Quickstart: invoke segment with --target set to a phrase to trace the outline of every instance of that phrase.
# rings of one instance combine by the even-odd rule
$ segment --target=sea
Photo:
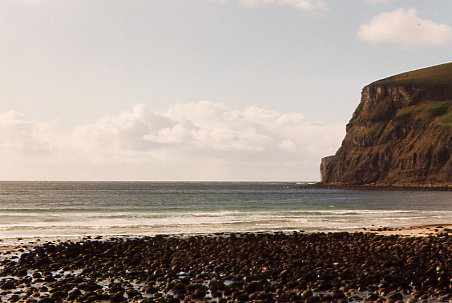
[[[396,228],[436,224],[452,224],[452,192],[438,191],[358,190],[298,188],[301,183],[291,182],[0,182],[0,241],[25,238],[62,238],[96,236],[136,236],[166,234],[204,234],[242,232],[261,232],[290,231],[322,232],[348,231],[386,227]]]

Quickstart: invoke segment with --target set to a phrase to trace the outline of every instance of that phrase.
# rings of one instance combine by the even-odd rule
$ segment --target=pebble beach
[[[452,239],[449,226],[422,227],[427,233],[415,236],[399,234],[379,235],[390,230],[347,233],[343,232],[331,233],[222,233],[207,235],[160,235],[149,237],[87,237],[79,240],[55,241],[4,248],[1,256],[0,271],[0,298],[7,302],[213,302],[430,302],[451,302]]]

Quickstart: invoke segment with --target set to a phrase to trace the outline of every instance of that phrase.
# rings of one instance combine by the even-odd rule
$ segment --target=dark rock
[[[55,282],[56,280],[51,274],[46,276],[45,275],[44,280],[46,282]]]
[[[100,289],[102,289],[102,286],[99,285],[92,281],[90,281],[88,282],[79,284],[78,287],[80,289],[86,291],[94,291]]]
[[[305,291],[301,294],[301,298],[304,299],[305,299],[309,298],[313,296],[313,292],[311,290],[307,290]]]
[[[110,301],[110,302],[115,303],[117,303],[125,301],[126,299],[123,295],[122,293],[116,293],[112,295],[111,294]]]
[[[81,296],[82,294],[82,292],[78,289],[77,288],[73,289],[73,290],[69,292],[67,297],[68,301],[72,301]]]
[[[3,281],[0,285],[0,289],[5,290],[7,290],[16,289],[16,285],[15,281],[9,280],[5,280],[7,281]]]
[[[68,293],[63,291],[55,291],[57,292],[53,292],[50,296],[50,298],[56,301],[61,300],[67,297],[68,295]]]
[[[382,295],[395,302],[400,301],[400,293],[425,299],[444,297],[449,300],[450,285],[446,281],[449,276],[447,269],[452,266],[452,236],[417,238],[387,237],[359,233],[355,234],[341,233],[291,234],[276,233],[272,234],[237,234],[233,236],[151,237],[141,239],[74,242],[37,247],[16,263],[6,258],[1,264],[4,269],[0,284],[11,283],[24,289],[26,296],[39,296],[35,288],[26,286],[29,279],[26,275],[19,280],[9,278],[20,268],[27,268],[29,273],[41,272],[47,277],[56,272],[53,277],[59,276],[58,281],[46,282],[39,290],[44,297],[50,291],[51,300],[60,301],[92,302],[106,299],[120,302],[126,300],[141,302],[152,301],[159,302],[174,301],[250,301],[268,303],[275,302],[339,302],[364,300],[383,301]],[[60,274],[68,268],[74,272],[70,274]],[[311,289],[320,289],[325,291],[313,294]],[[114,282],[103,288],[105,280]],[[145,296],[134,288],[141,282],[140,290]],[[11,296],[11,291],[5,291],[4,297]],[[41,259],[48,259],[42,264]]]
[[[132,290],[127,292],[127,297],[130,299],[135,299],[142,298],[142,294],[138,291],[136,290]]]
[[[7,300],[11,302],[16,302],[20,300],[20,296],[16,294],[14,294]]]
[[[110,293],[124,293],[125,291],[125,290],[120,283],[111,283],[108,285],[108,289]]]
[[[396,301],[401,300],[403,300],[403,295],[401,293],[397,292],[398,293],[393,293],[387,297],[388,299]]]

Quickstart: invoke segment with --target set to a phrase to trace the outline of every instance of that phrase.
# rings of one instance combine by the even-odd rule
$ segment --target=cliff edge
[[[323,158],[321,164],[321,183],[333,185],[367,185],[390,186],[452,186],[452,162],[451,158],[452,140],[452,63],[448,63],[401,74],[377,81],[363,88],[361,101],[346,128],[346,135],[341,146],[334,156]]]

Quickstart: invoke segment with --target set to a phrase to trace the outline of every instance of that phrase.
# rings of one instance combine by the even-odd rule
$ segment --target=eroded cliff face
[[[378,81],[364,88],[362,92],[362,99],[346,128],[347,132],[340,148],[335,155],[322,159],[321,168],[321,174],[322,182],[327,184],[350,185],[361,185],[365,184],[386,185],[449,185],[452,181],[452,162],[451,158],[452,140],[452,126],[451,122],[452,102],[452,82],[445,81],[435,82],[399,83],[395,81]]]

